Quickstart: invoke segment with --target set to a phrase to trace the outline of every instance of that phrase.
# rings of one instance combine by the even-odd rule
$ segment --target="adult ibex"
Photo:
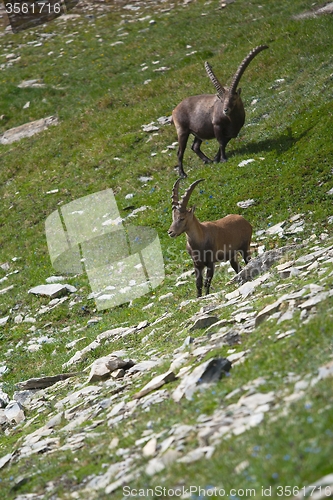
[[[195,137],[192,145],[192,149],[206,164],[212,161],[201,151],[200,147],[203,140],[209,140],[215,137],[219,143],[220,147],[214,159],[215,162],[223,162],[227,161],[225,149],[229,141],[237,136],[245,121],[245,113],[243,103],[240,96],[242,89],[237,89],[240,79],[248,65],[257,54],[263,50],[269,48],[265,45],[260,45],[254,49],[247,55],[238,68],[234,76],[229,89],[222,86],[214,74],[212,69],[208,62],[205,63],[205,68],[209,77],[217,91],[217,95],[213,94],[208,94],[193,96],[184,99],[172,112],[172,121],[175,125],[178,137],[178,167],[180,177],[186,177],[183,167],[183,158],[189,135],[193,134]]]
[[[239,273],[241,269],[237,261],[237,253],[240,252],[246,264],[250,261],[250,245],[252,233],[252,227],[249,222],[239,215],[229,215],[216,221],[200,223],[194,214],[195,206],[187,210],[187,205],[190,197],[196,185],[205,179],[200,179],[192,183],[179,202],[178,192],[180,179],[179,178],[173,186],[172,197],[172,210],[173,222],[168,231],[169,237],[176,237],[185,232],[187,239],[186,249],[192,258],[196,275],[197,298],[202,295],[203,277],[204,268],[207,267],[206,279],[204,285],[206,294],[209,294],[210,286],[214,273],[214,263],[221,261],[229,261],[236,273]]]

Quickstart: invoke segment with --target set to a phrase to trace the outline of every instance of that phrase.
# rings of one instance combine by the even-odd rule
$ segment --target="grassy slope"
[[[194,196],[200,220],[213,219],[231,212],[244,213],[236,205],[237,201],[255,197],[256,204],[245,212],[256,230],[266,228],[269,216],[272,224],[297,213],[305,213],[309,231],[329,229],[328,219],[333,204],[326,193],[332,186],[332,63],[331,44],[332,18],[328,16],[295,21],[291,16],[314,6],[311,1],[250,2],[241,0],[220,11],[217,2],[196,2],[185,8],[180,6],[168,13],[151,12],[156,24],[149,25],[147,21],[124,23],[116,10],[90,21],[83,16],[78,22],[49,23],[46,27],[1,38],[2,46],[21,55],[21,60],[0,73],[0,109],[5,118],[0,121],[0,132],[34,119],[57,113],[61,123],[43,134],[0,148],[0,263],[19,257],[12,268],[20,271],[8,284],[15,283],[15,290],[0,297],[0,318],[13,309],[22,312],[36,309],[41,300],[27,295],[27,290],[53,273],[49,260],[44,232],[44,220],[58,205],[109,187],[115,191],[119,208],[126,209],[125,194],[136,193],[131,203],[137,208],[147,203],[151,208],[138,217],[138,223],[158,229],[165,259],[167,277],[157,294],[174,291],[175,303],[194,296],[194,285],[174,289],[175,276],[192,267],[185,253],[183,237],[170,243],[166,233],[171,220],[170,197],[177,155],[160,153],[175,140],[175,129],[166,125],[150,142],[140,126],[172,112],[174,106],[186,95],[212,91],[203,68],[203,61],[208,59],[223,82],[228,83],[238,64],[251,48],[265,42],[271,48],[259,55],[247,70],[242,80],[243,96],[247,111],[247,125],[228,148],[230,161],[225,165],[203,166],[189,148],[185,154],[185,168],[191,182],[201,176],[207,181]],[[333,422],[327,410],[315,429],[315,439],[321,442],[321,454],[311,454],[311,460],[300,458],[314,432],[304,424],[304,410],[299,403],[289,425],[268,423],[241,439],[235,439],[213,459],[211,468],[203,473],[193,466],[184,471],[173,471],[175,481],[184,474],[188,481],[196,477],[207,484],[218,476],[222,456],[227,451],[228,460],[222,459],[226,477],[230,476],[245,451],[251,457],[253,445],[260,447],[251,464],[256,485],[269,484],[275,467],[286,481],[302,484],[313,470],[327,473],[328,447],[324,437]],[[73,326],[87,322],[82,306],[92,310],[93,303],[85,299],[90,290],[83,276],[71,280],[85,300],[70,310],[66,306],[56,309],[39,327],[50,321],[49,331],[56,333],[67,324],[73,329],[62,335],[57,345],[57,356],[52,355],[53,347],[45,346],[39,358],[17,348],[6,362],[11,370],[3,379],[10,394],[17,381],[36,375],[58,373],[69,356],[64,345],[76,336]],[[213,402],[201,399],[182,405],[170,419],[191,419],[194,412],[210,410],[219,403],[223,393],[258,375],[271,374],[270,384],[274,389],[282,384],[283,378],[275,375],[283,359],[282,375],[295,370],[296,359],[286,347],[289,357],[279,343],[268,360],[258,351],[258,362],[247,363]],[[322,353],[330,353],[331,341],[319,332],[328,332],[331,314],[324,309],[320,317],[302,337],[302,362],[296,367],[302,374],[317,366]],[[131,309],[124,307],[102,313],[102,322],[87,331],[88,340],[94,338],[100,331],[125,322],[135,324],[148,316],[141,308],[152,299],[148,296],[137,301]],[[28,326],[10,324],[1,330],[1,356],[28,334]],[[40,77],[47,86],[42,89],[17,89],[21,80]],[[313,410],[323,408],[329,395],[328,387],[323,387],[322,393],[315,392]],[[55,33],[42,47],[17,46],[38,39],[37,33]],[[180,339],[157,340],[157,348],[168,351],[178,346]],[[165,327],[176,332],[180,314],[173,305],[169,307],[175,315]],[[157,305],[149,314],[149,319],[156,319],[167,307]],[[142,187],[139,175],[152,175],[153,181]],[[237,166],[245,158],[256,158],[254,162],[243,168]],[[214,285],[216,290],[225,283],[225,277],[217,276]],[[212,156],[217,144],[212,141],[204,148]],[[152,71],[158,66],[168,66],[171,70],[161,73]],[[45,474],[52,477],[52,464],[47,462]],[[117,36],[120,27],[129,34],[123,38]],[[54,187],[60,189],[57,195],[46,195]],[[130,340],[130,347],[141,347],[138,341]],[[264,348],[272,346],[267,340],[260,340]],[[123,45],[110,46],[119,39],[124,41]],[[4,442],[4,454],[12,441]],[[76,473],[84,476],[84,464]],[[29,109],[22,109],[27,100],[31,102]],[[269,462],[263,459],[268,453],[273,457]],[[263,336],[267,333],[263,327],[258,335]],[[153,80],[147,85],[142,84],[147,78]],[[288,453],[293,459],[283,461]],[[149,68],[142,72],[144,62]]]

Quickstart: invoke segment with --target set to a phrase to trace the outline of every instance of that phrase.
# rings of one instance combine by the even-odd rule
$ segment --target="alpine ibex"
[[[207,295],[209,292],[211,283],[214,273],[214,262],[229,261],[236,273],[239,273],[241,269],[237,261],[237,253],[240,252],[246,264],[250,261],[250,245],[252,233],[252,227],[249,222],[239,215],[229,215],[216,221],[200,223],[194,214],[195,206],[187,210],[187,205],[190,197],[196,185],[205,179],[200,179],[192,183],[179,202],[178,192],[180,179],[179,178],[173,186],[172,197],[172,210],[173,222],[168,231],[169,237],[176,237],[185,232],[187,239],[186,249],[192,258],[196,275],[197,298],[202,295],[203,277],[204,268],[207,267],[207,271],[204,285]]]
[[[217,95],[213,94],[208,94],[193,96],[184,99],[172,112],[172,121],[175,125],[178,137],[178,168],[180,177],[186,177],[183,167],[183,158],[189,135],[193,134],[195,138],[192,145],[192,149],[206,164],[212,161],[201,151],[200,147],[203,140],[209,140],[215,137],[219,143],[220,147],[214,159],[215,162],[223,162],[227,161],[225,149],[229,141],[237,136],[245,121],[245,113],[243,103],[240,96],[242,89],[237,89],[240,79],[248,65],[257,54],[263,50],[269,48],[265,45],[261,45],[252,50],[245,58],[239,66],[234,76],[229,89],[222,86],[214,74],[212,69],[208,62],[205,62],[205,68],[209,77],[217,91]]]

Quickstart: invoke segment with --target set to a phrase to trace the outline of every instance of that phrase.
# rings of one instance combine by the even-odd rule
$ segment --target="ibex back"
[[[186,177],[183,167],[183,158],[187,143],[190,134],[194,135],[194,141],[192,145],[192,150],[206,163],[213,161],[207,157],[200,149],[202,141],[216,138],[219,143],[219,149],[214,159],[215,162],[223,162],[227,160],[225,149],[229,141],[237,136],[245,121],[245,113],[243,103],[240,96],[242,90],[237,88],[242,75],[249,64],[257,54],[268,47],[265,45],[261,45],[252,50],[242,62],[236,71],[229,89],[222,86],[214,74],[210,65],[206,61],[205,66],[208,75],[217,91],[217,95],[213,94],[208,94],[192,96],[184,99],[172,112],[172,121],[175,125],[178,137],[178,168],[180,177]]]
[[[246,264],[250,261],[250,245],[252,233],[252,227],[249,222],[239,215],[229,215],[216,221],[200,223],[194,214],[194,207],[187,209],[187,205],[191,194],[197,184],[204,179],[198,180],[191,184],[180,201],[179,200],[178,192],[180,179],[178,179],[173,187],[172,198],[172,210],[173,222],[170,227],[168,233],[170,237],[176,237],[185,232],[187,239],[187,243],[186,248],[192,259],[196,275],[197,298],[202,295],[203,279],[203,273],[206,266],[207,268],[206,279],[204,285],[206,294],[209,294],[210,286],[214,273],[214,268],[215,262],[225,261],[229,261],[236,273],[240,272],[241,269],[237,260],[237,254],[240,252]]]

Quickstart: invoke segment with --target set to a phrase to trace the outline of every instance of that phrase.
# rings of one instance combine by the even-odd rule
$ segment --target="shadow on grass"
[[[265,151],[268,152],[275,151],[277,155],[283,154],[295,146],[298,142],[309,134],[313,127],[310,127],[306,130],[296,136],[292,132],[291,127],[288,127],[286,131],[282,134],[274,138],[267,139],[260,141],[250,143],[242,147],[237,149],[237,154],[248,155],[260,154]]]

